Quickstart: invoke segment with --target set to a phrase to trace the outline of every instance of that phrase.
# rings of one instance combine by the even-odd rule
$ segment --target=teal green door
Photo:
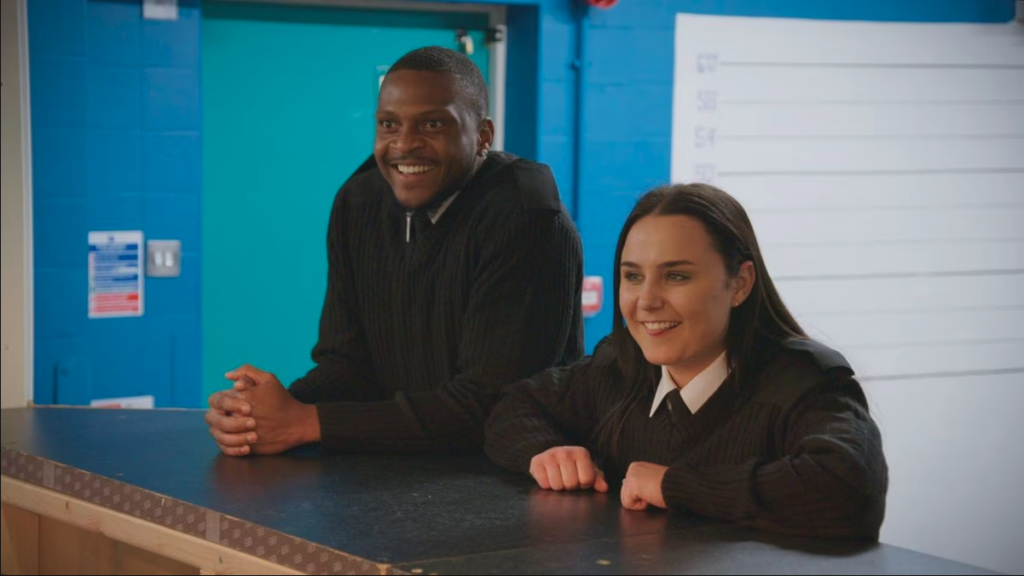
[[[245,362],[276,373],[286,385],[312,367],[310,352],[316,341],[319,317],[326,286],[326,231],[333,198],[340,185],[372,151],[375,107],[380,76],[403,54],[420,46],[437,45],[458,49],[456,30],[467,29],[475,44],[473,59],[488,76],[488,57],[485,44],[486,15],[479,14],[390,12],[205,2],[203,29],[203,148],[204,152],[202,296],[203,387],[206,394],[225,388],[224,373]]]

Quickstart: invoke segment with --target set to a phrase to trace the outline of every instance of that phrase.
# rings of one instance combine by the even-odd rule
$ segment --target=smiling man
[[[316,367],[286,390],[274,375],[246,365],[227,374],[233,389],[211,396],[207,422],[220,449],[227,455],[274,454],[313,442],[333,451],[431,451],[481,447],[483,425],[503,385],[576,360],[583,351],[581,307],[582,251],[578,234],[562,203],[548,167],[492,150],[494,124],[488,116],[487,87],[479,70],[465,55],[433,46],[408,53],[391,68],[380,89],[374,155],[338,192],[331,215],[328,234],[329,275],[318,343],[312,352]]]

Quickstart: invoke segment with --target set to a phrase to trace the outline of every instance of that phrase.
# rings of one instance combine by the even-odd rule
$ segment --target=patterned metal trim
[[[0,450],[0,471],[3,475],[146,521],[191,536],[219,544],[224,547],[298,571],[314,575],[344,574],[349,575],[395,573],[391,567],[353,556],[184,502],[165,497],[127,484],[6,448]]]

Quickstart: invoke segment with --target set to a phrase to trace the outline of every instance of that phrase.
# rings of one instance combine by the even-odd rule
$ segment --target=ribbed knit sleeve
[[[563,211],[527,208],[502,228],[474,241],[483,243],[461,328],[458,375],[428,391],[400,391],[391,399],[370,403],[317,401],[324,449],[348,451],[411,451],[441,450],[471,446],[479,448],[483,440],[483,426],[501,387],[563,363],[568,351],[577,349],[578,330],[582,269],[582,249],[576,229]],[[430,357],[429,346],[415,346],[400,350],[374,350],[382,362],[406,362],[413,366],[425,366],[437,359]],[[360,346],[357,329],[344,330],[340,339],[323,344],[323,356],[345,358]],[[345,370],[333,375],[325,372],[323,380],[365,374],[351,362],[330,364]],[[340,308],[330,312],[344,315],[344,294],[335,296]],[[426,322],[422,317],[411,313],[404,322]],[[365,318],[365,322],[384,321],[376,318]]]
[[[383,390],[375,380],[365,336],[359,320],[352,307],[355,286],[349,265],[345,258],[344,235],[343,231],[345,187],[337,195],[331,212],[327,237],[328,271],[328,285],[320,320],[318,341],[312,352],[312,358],[316,365],[309,373],[292,384],[288,390],[300,402],[311,404],[323,402],[366,402],[384,399]]]
[[[551,369],[508,387],[487,422],[485,452],[493,462],[513,472],[528,473],[532,458],[551,448],[561,446],[576,446],[591,447],[594,434],[609,406],[614,400],[606,385],[615,354],[606,341],[597,346],[594,356],[586,358],[569,367]]]
[[[671,466],[663,481],[663,495],[670,508],[685,508],[702,515],[775,532],[808,536],[876,540],[883,520],[887,482],[887,468],[882,451],[880,432],[869,416],[861,389],[853,379],[844,375],[819,387],[798,403],[784,420],[785,456],[775,461],[755,461],[697,469],[682,465]]]

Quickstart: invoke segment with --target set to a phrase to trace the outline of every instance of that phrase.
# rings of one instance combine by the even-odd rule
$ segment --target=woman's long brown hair
[[[748,298],[739,306],[732,310],[726,340],[727,356],[733,378],[740,383],[757,374],[767,360],[783,341],[794,338],[807,339],[806,334],[784,304],[767,270],[749,217],[740,203],[727,193],[710,185],[690,184],[665,186],[651,191],[640,198],[623,226],[616,249],[614,279],[614,299],[615,307],[611,337],[622,373],[627,380],[627,393],[616,409],[610,412],[598,432],[598,444],[613,454],[617,451],[618,439],[627,416],[647,395],[660,378],[660,368],[648,362],[626,326],[619,302],[622,254],[627,237],[635,224],[645,217],[684,215],[701,221],[712,240],[714,248],[722,256],[729,277],[736,277],[743,263],[752,261],[756,276],[753,288]]]

